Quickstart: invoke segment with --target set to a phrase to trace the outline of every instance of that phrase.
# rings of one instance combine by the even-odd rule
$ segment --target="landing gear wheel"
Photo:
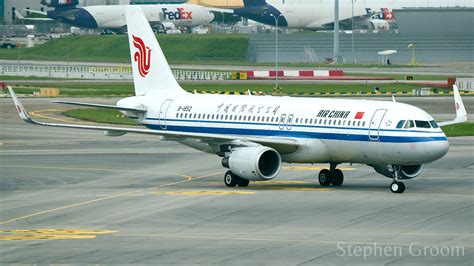
[[[238,177],[235,175],[230,171],[230,170],[226,172],[224,178],[224,182],[227,187],[235,187],[237,185],[238,181]]]
[[[332,182],[331,182],[333,186],[341,186],[344,180],[344,176],[342,171],[338,169],[335,169],[332,173]]]
[[[330,185],[333,178],[331,177],[333,176],[331,172],[327,169],[324,169],[320,171],[318,178],[319,182],[321,186],[328,186]]]
[[[405,187],[404,183],[397,181],[391,183],[390,188],[391,192],[396,193],[403,193],[405,191]]]
[[[237,183],[239,187],[246,187],[248,186],[250,181],[246,179],[242,178],[239,177]]]

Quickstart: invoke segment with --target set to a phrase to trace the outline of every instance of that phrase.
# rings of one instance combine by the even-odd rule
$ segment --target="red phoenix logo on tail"
[[[138,65],[138,69],[141,76],[144,77],[149,73],[149,71],[151,64],[150,59],[151,61],[151,49],[145,45],[145,44],[142,39],[133,35],[132,34],[133,39],[133,43],[137,50],[134,55],[134,60]]]

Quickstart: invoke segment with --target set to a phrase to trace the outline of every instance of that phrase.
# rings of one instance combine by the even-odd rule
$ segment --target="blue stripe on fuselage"
[[[221,134],[251,136],[274,137],[308,138],[353,141],[370,141],[369,136],[364,134],[330,133],[313,132],[281,130],[252,129],[246,128],[222,128],[212,127],[190,126],[167,125],[167,130],[172,131],[176,131],[196,133]],[[444,136],[434,137],[400,136],[388,136],[380,135],[378,141],[383,142],[401,143],[420,142],[441,141],[445,141],[448,139]],[[159,124],[143,124],[148,128],[156,130],[163,130]]]

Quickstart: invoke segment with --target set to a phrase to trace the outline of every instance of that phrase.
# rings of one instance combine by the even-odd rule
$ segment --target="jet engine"
[[[259,146],[255,147],[244,147],[233,150],[230,156],[223,159],[221,164],[225,167],[228,168],[236,175],[242,178],[255,181],[257,180],[262,181],[271,180],[279,174],[281,167],[281,157],[278,152],[271,148],[263,146]]]
[[[411,179],[416,177],[420,175],[423,169],[423,165],[410,165],[408,166],[401,166],[400,175],[400,179]],[[376,172],[390,178],[394,178],[393,171],[394,170],[389,169],[389,166],[383,165],[374,165],[376,166],[372,166]]]

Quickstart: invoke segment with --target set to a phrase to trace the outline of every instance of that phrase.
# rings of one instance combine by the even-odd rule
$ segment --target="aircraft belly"
[[[316,139],[299,139],[298,141],[300,144],[296,151],[289,154],[282,154],[282,161],[290,163],[315,163],[330,162],[330,156],[324,140]]]

